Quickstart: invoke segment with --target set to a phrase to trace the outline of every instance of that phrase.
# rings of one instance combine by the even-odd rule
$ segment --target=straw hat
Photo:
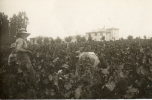
[[[31,34],[29,32],[28,34],[25,28],[21,28],[18,32],[16,36],[16,37],[25,36],[23,37],[27,37]]]

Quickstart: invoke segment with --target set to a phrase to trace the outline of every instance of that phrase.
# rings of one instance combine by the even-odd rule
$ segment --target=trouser
[[[25,53],[18,53],[17,58],[18,58],[18,62],[19,66],[18,69],[20,69],[20,72],[23,73],[23,78],[25,79],[26,85],[27,83],[30,87],[35,85],[35,71],[31,63],[29,56]]]

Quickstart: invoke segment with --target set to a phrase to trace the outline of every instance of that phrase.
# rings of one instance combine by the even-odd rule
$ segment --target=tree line
[[[18,29],[24,28],[26,29],[29,22],[29,20],[26,14],[26,12],[19,12],[18,14],[14,14],[12,17],[8,18],[8,14],[7,16],[4,12],[0,12],[0,43],[1,47],[8,46],[13,42],[15,41],[15,39],[16,33],[20,30]]]

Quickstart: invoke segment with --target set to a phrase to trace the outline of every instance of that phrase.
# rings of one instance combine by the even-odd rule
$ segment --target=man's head
[[[25,39],[31,34],[29,33],[27,33],[26,29],[22,28],[21,28],[17,34],[16,37],[19,38],[19,37]]]

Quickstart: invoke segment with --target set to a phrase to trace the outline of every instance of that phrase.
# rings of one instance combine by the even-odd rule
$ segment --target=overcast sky
[[[63,37],[70,35],[81,34],[104,27],[104,26],[108,28],[111,27],[119,28],[120,30],[120,36],[124,37],[128,35],[139,36],[147,35],[148,36],[152,36],[152,0],[0,0],[0,12],[4,12],[6,14],[10,17],[12,17],[12,15],[16,13],[16,14],[20,11],[26,11],[27,15],[29,19],[28,32],[32,33],[31,34],[31,37],[36,36],[42,35],[43,36],[50,36],[54,37],[58,36]]]

